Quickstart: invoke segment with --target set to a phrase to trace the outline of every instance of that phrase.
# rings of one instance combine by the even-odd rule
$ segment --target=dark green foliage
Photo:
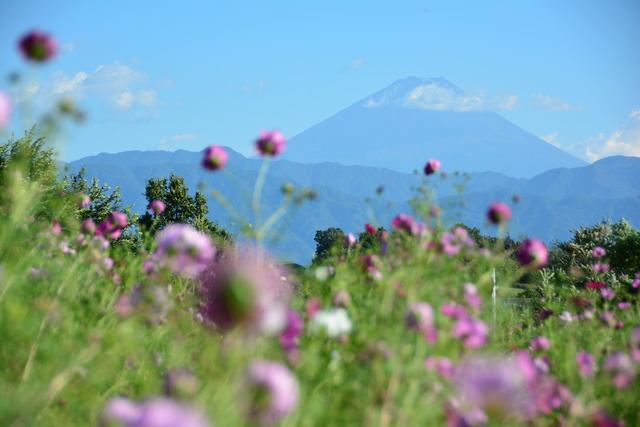
[[[123,210],[122,201],[122,197],[119,186],[112,190],[108,184],[100,184],[97,178],[93,177],[90,182],[87,181],[85,168],[82,168],[78,173],[65,177],[64,182],[65,188],[68,193],[80,195],[87,195],[91,200],[90,206],[86,208],[78,208],[78,214],[81,219],[92,219],[97,223],[103,220],[110,212]]]
[[[332,227],[325,230],[320,230],[316,231],[314,239],[316,243],[316,249],[314,257],[314,263],[319,263],[333,256],[341,254],[345,252],[344,244],[345,238],[344,232],[339,228]]]
[[[225,244],[232,241],[231,235],[224,229],[207,218],[209,210],[206,199],[202,193],[197,191],[193,197],[189,193],[189,189],[182,177],[173,174],[168,178],[156,178],[148,180],[145,191],[145,196],[148,203],[157,200],[164,201],[166,208],[160,216],[154,216],[148,212],[140,217],[139,224],[146,230],[154,232],[163,228],[168,224],[175,223],[183,223],[192,225],[197,229],[208,234],[219,244]]]

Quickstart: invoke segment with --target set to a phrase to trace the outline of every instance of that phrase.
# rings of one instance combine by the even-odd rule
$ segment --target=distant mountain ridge
[[[305,163],[334,162],[342,164],[381,167],[408,173],[419,167],[429,158],[438,158],[450,169],[471,172],[497,172],[516,177],[531,177],[553,168],[584,166],[585,162],[529,133],[510,122],[473,96],[467,95],[459,88],[444,78],[427,78],[409,77],[397,81],[385,88],[357,102],[291,138],[285,158]]]
[[[464,202],[467,208],[446,211],[449,223],[460,221],[488,232],[494,230],[486,225],[485,212],[488,204],[496,200],[509,201],[514,194],[521,195],[522,201],[514,206],[514,218],[510,226],[511,236],[534,235],[549,241],[567,238],[571,229],[608,218],[614,221],[624,217],[636,226],[640,226],[640,158],[616,156],[604,159],[590,165],[576,168],[559,168],[547,171],[530,179],[514,178],[496,172],[470,173],[468,179],[462,175],[450,174],[446,179],[431,177],[427,183],[436,190],[442,204],[456,206]],[[280,239],[270,243],[271,249],[283,259],[304,263],[309,262],[314,250],[313,238],[316,230],[337,226],[346,231],[359,232],[365,222],[375,222],[386,227],[396,213],[409,210],[408,201],[424,178],[419,174],[406,174],[382,168],[341,165],[334,163],[303,164],[286,160],[272,161],[263,197],[264,210],[267,214],[276,210],[282,199],[280,188],[284,182],[292,182],[298,187],[313,187],[318,193],[318,199],[304,205],[285,219]],[[147,180],[153,177],[166,177],[173,173],[184,177],[191,190],[203,187],[208,195],[213,187],[221,192],[245,218],[251,218],[248,199],[260,165],[261,159],[247,158],[229,148],[230,158],[226,172],[211,173],[200,168],[201,153],[182,150],[174,152],[152,151],[134,151],[111,154],[104,153],[71,162],[67,166],[69,172],[75,172],[85,165],[88,176],[95,176],[102,182],[120,186],[125,204],[132,204],[139,213],[145,210],[144,188]],[[238,224],[209,196],[210,217],[231,230],[238,231]],[[466,181],[464,194],[459,195],[456,187]],[[376,196],[375,189],[384,186],[383,196]]]

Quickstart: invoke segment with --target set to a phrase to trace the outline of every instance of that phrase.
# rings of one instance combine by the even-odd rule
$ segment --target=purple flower
[[[470,316],[462,316],[458,318],[453,330],[452,335],[456,338],[462,341],[464,346],[469,349],[475,349],[483,346],[487,343],[489,329],[485,323]]]
[[[589,353],[585,351],[580,351],[576,356],[576,361],[578,365],[578,370],[581,377],[586,378],[591,377],[594,373],[596,368],[595,363],[594,357]]]
[[[165,203],[161,200],[154,200],[149,204],[148,209],[154,216],[156,216],[160,215],[165,211],[166,207]]]
[[[435,159],[429,159],[426,164],[424,168],[424,171],[425,175],[431,175],[437,172],[441,167],[441,163],[439,160]]]
[[[423,224],[415,220],[412,216],[407,214],[401,213],[396,216],[392,221],[392,225],[396,230],[405,232],[412,235],[418,235],[422,233],[425,228]]]
[[[263,253],[258,250],[246,250],[235,254],[228,254],[205,271],[200,277],[201,289],[201,303],[200,312],[204,319],[223,331],[239,327],[250,333],[278,334],[286,326],[288,309],[287,304],[290,294],[289,285],[281,280],[282,270]]]
[[[640,272],[639,272],[635,274],[635,277],[631,284],[632,288],[636,289],[640,288]]]
[[[511,209],[506,203],[496,202],[491,204],[487,212],[487,217],[489,221],[493,224],[503,224],[509,221],[512,217],[512,213]]]
[[[278,131],[261,131],[259,138],[255,141],[256,148],[259,154],[263,156],[274,157],[280,155],[284,151],[286,144],[286,140],[282,133]]]
[[[93,220],[91,219],[86,219],[82,221],[81,226],[81,231],[82,233],[87,235],[91,235],[95,234],[97,228]]]
[[[593,263],[592,269],[593,267],[593,270],[600,273],[604,273],[608,272],[610,268],[608,264],[599,262],[594,264]]]
[[[640,363],[640,327],[636,327],[632,332],[630,338],[631,356],[636,363]]]
[[[441,237],[440,242],[444,253],[450,256],[453,256],[459,254],[463,248],[472,248],[474,245],[474,241],[469,235],[466,229],[461,227],[457,227],[450,231],[445,232]]]
[[[159,267],[168,267],[176,274],[183,275],[187,277],[194,278],[204,271],[211,263],[214,260],[216,249],[210,238],[206,235],[198,231],[189,225],[183,224],[170,224],[165,228],[156,236],[157,246],[155,251],[153,257]]]
[[[155,398],[143,403],[139,403],[123,398],[115,398],[108,402],[103,412],[102,419],[108,423],[118,423],[124,427],[207,427],[211,426],[204,415],[199,411],[195,409],[166,398]]]
[[[286,327],[282,332],[280,336],[280,342],[281,346],[285,352],[289,353],[297,350],[299,346],[299,340],[304,328],[304,322],[301,315],[296,311],[290,308],[287,313]]]
[[[85,194],[79,194],[77,204],[78,208],[83,209],[87,208],[91,203],[92,202],[89,196]]]
[[[54,38],[47,34],[37,30],[33,30],[22,37],[19,42],[19,48],[25,59],[36,62],[44,62],[52,58],[57,52],[58,48],[57,43]]]
[[[408,328],[417,331],[422,334],[429,343],[435,343],[438,337],[433,310],[429,304],[424,302],[416,302],[410,304],[405,316],[405,322]]]
[[[250,399],[249,414],[253,419],[262,425],[272,425],[277,423],[294,410],[298,402],[298,383],[296,379],[286,366],[279,363],[263,360],[256,360],[251,363],[247,373],[247,381]]]
[[[113,240],[117,239],[121,234],[123,230],[128,224],[128,219],[126,214],[117,211],[113,211],[99,224],[96,231],[96,235],[105,237],[106,239]]]
[[[214,145],[205,149],[202,162],[202,166],[206,169],[216,171],[224,168],[228,160],[228,153],[223,147]]]
[[[599,246],[596,247],[592,249],[592,256],[595,258],[602,258],[607,255],[605,254],[607,253],[605,249],[603,247]]]
[[[536,239],[526,239],[519,247],[516,252],[516,257],[521,265],[525,267],[536,268],[541,268],[547,265],[548,257],[548,251],[544,243]]]
[[[468,316],[467,310],[462,306],[455,303],[450,303],[448,304],[443,304],[440,309],[443,315],[449,317],[456,319],[461,317]]]
[[[436,357],[432,356],[425,359],[425,365],[427,369],[434,371],[439,375],[445,378],[450,379],[454,376],[455,371],[455,367],[453,363],[450,359],[443,357]]]
[[[626,310],[630,308],[631,308],[631,303],[627,302],[621,302],[619,303],[618,304],[618,308],[622,310]]]
[[[533,338],[530,343],[531,350],[535,352],[542,352],[550,350],[551,344],[548,338],[544,336],[538,336],[534,338]]]
[[[607,287],[600,290],[600,293],[603,298],[607,300],[612,300],[615,296],[615,291],[614,291],[610,288]]]
[[[0,92],[0,128],[4,127],[9,123],[11,114],[11,103],[9,98],[4,92]]]
[[[613,382],[617,389],[621,389],[629,387],[635,378],[635,368],[632,359],[626,353],[620,352],[616,352],[606,357],[604,364],[604,370],[613,375]]]

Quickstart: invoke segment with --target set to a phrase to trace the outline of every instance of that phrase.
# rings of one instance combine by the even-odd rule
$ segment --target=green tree
[[[320,230],[316,231],[314,239],[316,243],[316,248],[314,258],[314,262],[318,263],[324,261],[333,256],[344,253],[344,247],[345,233],[339,228],[332,227],[325,230]]]
[[[120,211],[124,210],[131,211],[130,207],[126,209],[122,207],[122,196],[119,187],[113,189],[107,184],[101,184],[97,178],[93,177],[90,182],[86,178],[86,169],[83,167],[80,171],[70,176],[66,176],[63,181],[65,189],[68,193],[78,195],[87,195],[91,199],[91,203],[87,208],[78,208],[78,215],[81,220],[91,218],[97,223],[101,222],[111,211]]]

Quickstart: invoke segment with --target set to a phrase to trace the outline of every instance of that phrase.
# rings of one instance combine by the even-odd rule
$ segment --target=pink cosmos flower
[[[539,336],[534,338],[533,338],[530,343],[531,350],[535,352],[542,352],[550,350],[551,344],[548,338],[544,336]]]
[[[602,288],[600,291],[601,296],[606,300],[612,300],[615,296],[615,290],[614,292],[611,288],[605,287],[606,288]]]
[[[128,221],[126,214],[117,211],[113,211],[99,224],[96,231],[96,235],[105,237],[106,239],[113,240],[117,239],[121,234],[124,229],[127,225]]]
[[[578,365],[578,370],[581,377],[586,378],[591,377],[594,373],[596,367],[594,357],[589,353],[585,351],[580,351],[576,357],[576,361]]]
[[[346,308],[347,307],[351,304],[351,297],[349,293],[345,290],[339,290],[334,296],[332,302],[334,306],[342,307]]]
[[[102,414],[102,419],[109,425],[116,423],[124,427],[209,427],[211,426],[204,415],[200,411],[185,405],[166,398],[155,398],[146,402],[139,403],[123,398],[115,398],[108,402]]]
[[[308,300],[306,305],[305,308],[306,313],[309,318],[313,318],[318,311],[322,308],[322,303],[320,299],[316,297],[313,297]]]
[[[263,156],[274,157],[280,155],[284,150],[286,146],[286,140],[283,134],[278,131],[262,131],[255,143],[258,153]]]
[[[631,284],[632,288],[636,289],[640,288],[640,272],[639,272],[635,274],[635,277]]]
[[[412,235],[418,235],[422,233],[425,228],[423,224],[415,220],[412,216],[407,214],[401,213],[396,216],[392,221],[392,225],[395,230],[402,231]]]
[[[424,171],[425,175],[431,175],[437,172],[437,171],[441,169],[441,163],[439,160],[435,159],[429,159],[426,164],[424,168]]]
[[[586,284],[586,288],[588,289],[601,290],[605,288],[606,288],[606,284],[601,282],[589,281]]]
[[[166,207],[165,203],[161,200],[153,200],[153,201],[149,203],[148,210],[155,216],[161,215],[164,211],[165,211]]]
[[[632,359],[637,363],[640,363],[640,327],[636,327],[631,333],[630,341],[630,345],[631,349],[630,350]]]
[[[519,247],[516,252],[516,257],[522,266],[537,269],[546,266],[548,259],[548,251],[544,243],[536,239],[526,239]]]
[[[373,236],[377,235],[377,229],[373,226],[371,224],[367,223],[366,225],[365,223],[365,230],[368,234],[375,235]]]
[[[278,334],[286,327],[288,308],[287,303],[290,296],[290,288],[288,283],[281,280],[281,268],[264,253],[257,249],[244,249],[235,254],[228,254],[205,271],[200,277],[201,289],[201,305],[200,312],[204,319],[223,331],[238,327],[250,334],[260,333],[271,334]]]
[[[489,329],[487,325],[483,322],[470,316],[462,316],[458,318],[453,330],[452,335],[461,341],[466,348],[471,349],[475,349],[484,346],[487,342]]]
[[[605,273],[609,271],[610,270],[610,266],[608,264],[599,262],[594,264],[593,265],[592,267],[594,271],[601,273]]]
[[[621,302],[619,303],[618,304],[618,308],[621,310],[629,310],[627,309],[631,308],[631,303],[627,302]]]
[[[416,302],[410,304],[405,316],[405,322],[408,328],[417,331],[422,334],[428,342],[434,344],[437,340],[437,330],[435,326],[435,321],[432,307],[428,303],[422,302]]]
[[[439,375],[444,378],[450,379],[453,378],[455,371],[455,366],[451,360],[444,357],[440,357],[430,356],[425,359],[425,365],[427,369],[434,371]]]
[[[512,217],[512,213],[511,209],[507,204],[499,202],[494,202],[489,208],[487,212],[487,217],[489,221],[493,224],[503,224],[509,221]]]
[[[83,209],[84,209],[90,206],[91,202],[92,202],[89,196],[85,194],[82,194],[78,196],[78,200],[77,204],[78,208]]]
[[[620,352],[616,352],[606,357],[604,364],[604,370],[613,375],[613,382],[616,388],[621,389],[629,387],[632,383],[636,374],[634,365],[631,358],[626,353]]]
[[[93,220],[91,219],[86,219],[82,221],[81,226],[81,231],[82,233],[87,235],[91,235],[95,234],[96,230],[96,226]]]
[[[480,310],[482,302],[481,298],[478,293],[477,289],[474,284],[470,283],[464,283],[464,296],[466,304],[476,313]]]
[[[0,129],[5,127],[9,123],[11,114],[11,103],[9,97],[5,93],[0,91]]]
[[[599,246],[596,247],[592,249],[592,256],[595,258],[602,258],[607,255],[605,254],[607,253],[605,249],[603,247]]]
[[[57,43],[53,37],[47,34],[37,30],[33,30],[22,37],[19,42],[19,48],[25,59],[35,62],[44,62],[52,58],[57,53],[58,49]]]
[[[594,427],[625,427],[625,422],[617,419],[613,417],[601,409],[597,409],[590,417],[590,425]]]
[[[382,280],[383,276],[380,270],[381,263],[380,259],[377,255],[373,254],[369,254],[361,256],[360,260],[363,271],[372,279],[377,280]]]
[[[449,317],[456,319],[461,317],[468,316],[467,310],[462,306],[455,303],[449,303],[447,304],[443,304],[440,309],[443,315]]]
[[[606,311],[603,311],[600,317],[601,321],[607,326],[612,328],[619,329],[623,328],[624,326],[623,322],[617,319],[612,311],[604,310]]]
[[[457,227],[450,231],[445,232],[441,237],[440,242],[444,253],[450,256],[458,255],[464,248],[471,248],[474,246],[474,242],[464,228],[460,227]]]
[[[345,247],[350,248],[356,245],[357,240],[355,236],[351,233],[347,233],[349,234],[345,235],[345,239],[344,243]]]
[[[206,169],[214,171],[222,169],[225,167],[229,157],[227,152],[222,146],[212,145],[205,149],[203,155],[202,166]]]
[[[159,267],[168,267],[176,274],[191,278],[195,278],[207,268],[215,258],[216,249],[213,243],[209,237],[186,224],[170,224],[159,233],[156,237],[157,247],[153,255],[153,258]]]
[[[291,413],[297,405],[299,389],[297,380],[287,367],[279,363],[263,360],[256,360],[251,363],[247,373],[247,382],[250,397],[249,414],[255,421],[262,425],[274,425]]]
[[[52,220],[51,229],[52,234],[57,236],[61,235],[62,231],[62,227],[60,221],[56,219]]]

